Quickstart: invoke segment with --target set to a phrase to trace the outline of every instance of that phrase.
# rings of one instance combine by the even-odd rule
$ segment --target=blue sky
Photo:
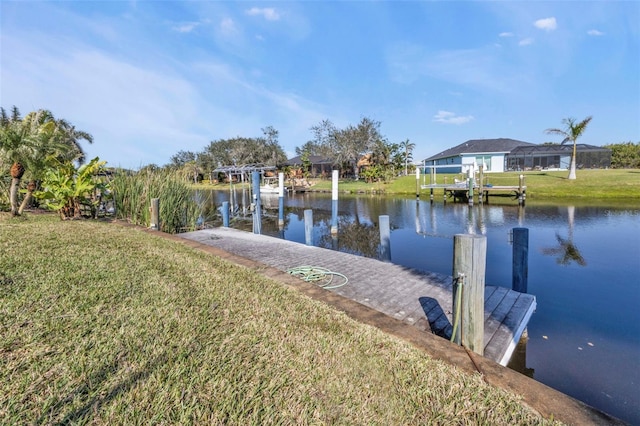
[[[89,157],[99,156],[113,166],[136,168],[148,164],[165,165],[178,150],[202,151],[210,141],[238,136],[258,137],[266,126],[278,129],[280,143],[289,155],[313,136],[309,128],[327,118],[340,128],[367,117],[381,122],[381,132],[392,142],[415,142],[414,160],[420,160],[470,139],[506,137],[536,143],[560,140],[543,132],[549,127],[561,127],[563,117],[594,118],[580,141],[596,145],[640,140],[640,2],[634,1],[392,1],[221,2],[217,1],[57,1],[45,2],[0,0],[0,106],[18,106],[23,114],[43,107],[94,135],[94,145],[84,145]]]

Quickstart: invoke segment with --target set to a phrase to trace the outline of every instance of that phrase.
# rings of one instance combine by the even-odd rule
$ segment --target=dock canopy
[[[249,164],[245,165],[240,165],[220,166],[210,172],[210,181],[218,180],[220,173],[224,175],[228,182],[251,182],[251,173],[255,171],[259,171],[262,177],[266,176],[275,175],[277,169],[276,166],[268,166],[257,164]]]

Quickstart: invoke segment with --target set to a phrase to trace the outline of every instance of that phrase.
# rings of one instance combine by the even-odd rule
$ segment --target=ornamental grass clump
[[[151,199],[159,197],[160,213],[160,230],[169,233],[176,233],[195,230],[202,211],[196,200],[193,192],[185,182],[173,172],[144,169],[138,172],[119,171],[111,182],[117,218],[126,220],[134,224],[146,226],[150,226],[151,216],[150,211]]]

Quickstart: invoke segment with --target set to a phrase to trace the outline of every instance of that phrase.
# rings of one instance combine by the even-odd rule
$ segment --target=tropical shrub
[[[104,171],[105,161],[101,161],[97,157],[76,169],[71,161],[59,163],[57,167],[46,170],[41,185],[44,190],[35,192],[35,197],[43,201],[46,207],[59,212],[62,219],[73,219],[85,216],[96,217],[101,198],[107,189],[107,185],[99,175]]]

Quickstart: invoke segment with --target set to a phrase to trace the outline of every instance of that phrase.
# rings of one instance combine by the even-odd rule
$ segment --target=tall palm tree
[[[10,115],[0,107],[0,162],[4,161],[12,164],[10,171],[12,179],[10,189],[11,214],[15,216],[20,215],[30,199],[33,192],[36,188],[36,182],[42,175],[49,162],[53,159],[60,161],[77,161],[81,165],[86,156],[79,143],[79,139],[84,139],[92,143],[93,139],[91,135],[86,132],[78,130],[65,120],[56,120],[50,111],[43,109],[27,114],[23,119],[20,115],[18,108],[14,106]],[[28,167],[32,179],[27,187],[27,194],[20,206],[18,206],[18,194],[21,181]]]
[[[413,159],[412,156],[412,152],[415,147],[415,143],[412,143],[407,139],[399,144],[404,151],[405,175],[408,175],[408,162]]]
[[[569,142],[573,142],[573,149],[570,164],[570,169],[568,179],[571,180],[576,180],[576,164],[577,144],[577,140],[586,129],[587,126],[592,119],[592,115],[577,123],[575,118],[566,118],[562,120],[565,127],[564,129],[552,128],[546,130],[546,134],[556,134],[564,137],[562,144]]]

